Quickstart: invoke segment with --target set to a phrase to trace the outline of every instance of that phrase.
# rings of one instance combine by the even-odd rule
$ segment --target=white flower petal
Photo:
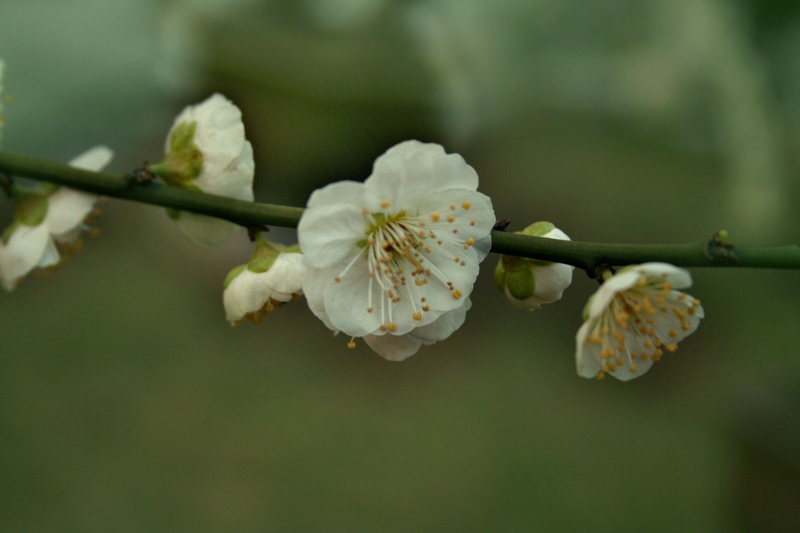
[[[245,269],[233,279],[223,293],[223,301],[227,319],[230,323],[236,323],[244,319],[247,314],[260,310],[271,296],[273,292],[272,286],[265,282],[266,273],[257,274]]]
[[[424,345],[430,344],[447,339],[451,334],[462,326],[465,320],[467,311],[472,307],[471,299],[467,298],[462,306],[457,308],[443,314],[436,320],[430,324],[416,328],[411,335],[420,339]]]
[[[650,262],[637,265],[631,270],[653,276],[662,276],[669,280],[675,289],[689,288],[692,284],[692,279],[690,273],[686,270],[667,263],[655,262]]]
[[[219,247],[231,237],[237,230],[239,226],[227,221],[203,215],[186,212],[181,212],[179,217],[176,223],[183,234],[198,245],[211,249]]]
[[[323,292],[324,300],[324,308],[334,328],[350,336],[360,337],[374,332],[380,328],[382,315],[380,306],[369,300],[369,285],[364,281],[369,279],[366,261],[356,261],[347,276],[341,277],[341,281],[337,282],[330,278]],[[378,291],[374,289],[373,298],[377,303]],[[337,276],[338,274],[329,270],[327,276]],[[388,313],[383,315],[388,318]]]
[[[6,245],[0,244],[0,275],[5,289],[10,291],[14,288],[19,280],[37,267],[46,267],[58,263],[59,255],[44,223],[33,227],[21,225],[14,231]]]
[[[249,141],[245,141],[242,146],[242,152],[235,158],[218,174],[212,174],[211,171],[201,173],[192,183],[204,192],[246,201],[254,201],[253,183],[255,168],[253,148]]]
[[[442,146],[432,143],[422,143],[415,140],[400,143],[391,148],[376,160],[372,173],[365,183],[367,190],[367,208],[372,212],[378,211],[381,202],[387,201],[396,206],[408,206],[427,196],[429,193],[454,188],[473,190],[477,189],[478,177],[474,169],[466,163],[459,154],[446,154]]]
[[[283,300],[273,296],[277,301],[289,301],[293,294],[302,294],[303,279],[305,270],[302,254],[298,253],[281,253],[267,272],[269,281],[274,291],[289,297]]]
[[[80,228],[86,218],[93,209],[98,200],[99,196],[72,189],[61,187],[48,198],[48,208],[44,223],[48,227],[51,234],[58,240],[74,240],[75,230]]]
[[[479,192],[460,189],[450,189],[434,192],[419,200],[413,207],[417,214],[430,217],[430,214],[435,213],[439,215],[437,222],[430,222],[427,227],[435,232],[440,228],[447,233],[448,238],[457,237],[460,241],[465,241],[470,238],[480,243],[476,250],[479,254],[478,261],[482,261],[488,253],[491,243],[490,233],[496,222],[492,206],[491,199]],[[456,229],[457,233],[451,234]]]
[[[71,160],[68,164],[73,167],[93,171],[99,171],[109,164],[115,153],[109,148],[100,144],[90,149]]]
[[[310,310],[330,329],[338,333],[338,330],[331,321],[326,310],[324,300],[324,291],[326,286],[334,275],[328,271],[311,268],[306,268],[303,280],[303,291]]]
[[[344,181],[331,184],[313,193],[309,201],[309,206],[303,214],[298,225],[298,237],[305,264],[318,269],[324,269],[351,257],[359,250],[355,244],[365,239],[368,227],[363,214],[363,207],[359,201],[363,198],[363,185],[355,182]]]
[[[363,337],[368,346],[381,356],[390,361],[402,361],[417,353],[422,344],[421,340],[409,334],[401,335],[387,335],[368,335]]]
[[[600,345],[592,343],[586,343],[591,329],[595,325],[591,320],[586,322],[580,327],[576,336],[576,367],[578,375],[585,378],[594,378],[601,370],[602,359],[600,351],[601,351]]]
[[[605,281],[595,293],[592,298],[589,308],[589,317],[595,317],[602,313],[607,307],[618,293],[633,287],[641,276],[641,274],[634,271],[626,271],[617,274]]]

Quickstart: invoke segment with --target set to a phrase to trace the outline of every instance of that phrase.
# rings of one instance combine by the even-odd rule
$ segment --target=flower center
[[[455,285],[448,275],[449,266],[437,266],[434,256],[443,257],[463,269],[467,264],[465,258],[454,254],[455,249],[468,250],[476,241],[472,238],[461,239],[458,234],[458,224],[475,224],[474,220],[469,220],[466,214],[471,205],[466,200],[460,206],[450,205],[448,213],[441,215],[437,212],[414,216],[402,210],[391,215],[385,212],[372,213],[364,212],[366,222],[365,239],[358,243],[360,250],[335,279],[338,283],[359,260],[366,260],[369,278],[366,309],[369,313],[380,310],[381,316],[381,331],[394,332],[398,329],[394,307],[405,300],[409,302],[413,321],[421,321],[424,313],[431,311],[428,299],[430,287],[425,287],[430,283],[437,283],[447,288],[453,299],[459,300],[463,295],[463,290]],[[384,210],[391,205],[386,201],[380,205]]]

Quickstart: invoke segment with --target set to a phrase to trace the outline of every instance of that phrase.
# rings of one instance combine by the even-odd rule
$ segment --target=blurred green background
[[[597,284],[578,271],[562,302],[528,314],[510,307],[492,285],[493,255],[486,260],[465,325],[447,341],[425,348],[405,363],[387,363],[363,345],[350,351],[299,302],[280,308],[259,325],[229,326],[220,303],[226,271],[247,259],[251,246],[242,233],[219,251],[200,250],[185,240],[160,208],[112,200],[103,206],[102,233],[49,280],[29,279],[0,302],[0,531],[680,531],[795,530],[800,499],[798,272],[694,269],[692,294],[703,301],[707,317],[698,331],[643,377],[630,383],[586,381],[575,376],[573,350],[582,306]],[[741,0],[594,0],[276,0],[270,1],[4,0],[0,20],[0,57],[6,59],[4,148],[65,161],[98,142],[118,153],[110,171],[123,172],[162,158],[165,133],[181,108],[220,90],[240,106],[257,158],[256,199],[301,206],[312,190],[335,179],[366,179],[374,159],[397,141],[411,138],[442,143],[475,166],[500,218],[509,218],[515,231],[537,220],[551,220],[574,239],[603,242],[680,242],[701,240],[724,228],[741,245],[799,242],[797,209],[800,130],[800,9],[796,2]],[[294,231],[274,229],[272,236],[290,243]],[[10,220],[11,204],[1,202],[0,219]]]

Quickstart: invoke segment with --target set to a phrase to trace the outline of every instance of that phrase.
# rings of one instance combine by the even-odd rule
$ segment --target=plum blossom
[[[463,323],[463,315],[469,307],[467,301],[478,273],[478,266],[490,249],[490,234],[495,218],[490,199],[477,191],[478,175],[458,154],[447,154],[440,145],[406,141],[391,148],[376,160],[372,173],[364,183],[345,181],[331,184],[313,193],[297,228],[306,271],[303,287],[310,309],[331,329],[353,337],[364,337],[367,343],[388,359],[401,360],[415,353],[421,345],[445,338]]]
[[[19,280],[36,268],[56,267],[63,259],[63,255],[76,252],[83,246],[79,234],[90,227],[86,224],[99,213],[95,206],[100,196],[46,183],[34,188],[13,187],[17,207],[14,222],[4,231],[0,240],[0,276],[4,288],[9,291],[15,288]],[[69,165],[86,170],[99,171],[111,161],[113,153],[108,147],[96,146],[72,160]]]
[[[222,95],[217,92],[200,104],[186,107],[177,117],[167,136],[165,160],[148,168],[171,185],[215,195],[250,201],[254,199],[252,187],[255,167],[252,144],[245,139],[245,130],[240,109]],[[170,216],[175,219],[180,230],[194,242],[204,247],[213,248],[221,246],[239,227],[230,222],[203,215],[178,211],[169,211]]]
[[[576,364],[578,374],[583,377],[601,379],[608,373],[623,382],[642,375],[667,352],[675,352],[678,342],[695,331],[705,314],[700,301],[679,290],[691,286],[691,276],[687,271],[665,263],[652,262],[626,268],[606,280],[588,302],[584,312],[584,323],[578,331],[576,339]]]

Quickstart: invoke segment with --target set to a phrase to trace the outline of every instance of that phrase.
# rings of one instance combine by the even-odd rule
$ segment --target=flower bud
[[[256,248],[248,262],[233,269],[226,278],[223,299],[228,321],[236,325],[246,318],[256,323],[260,322],[266,313],[302,295],[302,285],[305,269],[302,264],[302,256],[297,245],[287,248],[268,242],[261,232],[256,238]]]
[[[564,290],[571,284],[574,266],[534,259],[503,255],[495,270],[495,282],[499,290],[505,293],[510,302],[519,309],[530,310],[539,309],[542,304],[551,303],[560,299]],[[529,226],[519,233],[532,236],[569,240],[568,236],[549,222],[538,222]]]
[[[250,201],[254,199],[252,188],[254,172],[253,146],[245,138],[245,132],[240,109],[221,94],[215,94],[200,104],[187,107],[176,119],[168,135],[164,160],[148,169],[172,186],[232,198]],[[217,247],[227,240],[237,228],[235,224],[207,216],[177,211],[173,211],[168,214],[175,220],[183,233],[196,243],[209,248]]]

